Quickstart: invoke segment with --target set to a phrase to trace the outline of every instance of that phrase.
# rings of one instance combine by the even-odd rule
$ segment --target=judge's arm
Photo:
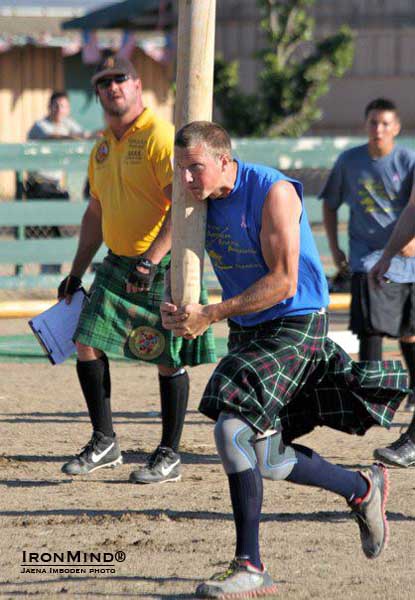
[[[158,264],[162,259],[171,249],[172,234],[171,215],[171,207],[167,213],[160,230],[156,238],[150,247],[145,253],[144,256],[149,259],[154,263]],[[172,197],[172,185],[170,184],[163,189],[164,196],[170,200]]]
[[[149,248],[139,257],[150,260],[153,265],[158,265],[163,258],[171,249],[172,237],[171,207],[167,212],[159,232]],[[151,286],[152,278],[148,268],[141,265],[137,265],[133,269],[144,275],[144,279],[133,283],[127,280],[126,287],[127,293],[135,293],[143,291],[148,291]],[[172,185],[170,184],[163,189],[164,196],[171,201],[172,193]]]
[[[82,277],[101,245],[103,240],[102,233],[102,212],[99,200],[91,196],[82,220],[77,250],[72,265],[69,276],[62,281],[58,289],[58,298],[65,298],[66,302],[70,303],[74,291],[80,285]],[[71,284],[71,277],[73,280]]]
[[[101,245],[103,240],[102,233],[102,215],[101,202],[91,195],[88,206],[85,212],[81,223],[81,227],[77,251],[72,266],[71,272],[81,278]]]

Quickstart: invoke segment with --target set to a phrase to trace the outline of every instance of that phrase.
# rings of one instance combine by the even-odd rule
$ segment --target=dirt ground
[[[159,442],[158,392],[154,367],[142,364],[112,363],[114,421],[124,454],[123,466],[72,479],[60,473],[61,464],[86,443],[91,431],[72,362],[58,367],[41,364],[0,364],[0,480],[1,558],[0,596],[13,599],[23,596],[81,598],[191,598],[197,583],[225,567],[233,555],[234,532],[226,481],[216,455],[211,423],[197,412],[198,401],[213,366],[201,366],[191,371],[191,399],[182,443],[183,481],[159,486],[139,486],[128,483],[129,473]],[[368,561],[361,551],[357,526],[350,518],[344,500],[326,492],[285,483],[266,482],[261,531],[262,559],[279,586],[279,597],[285,600],[318,599],[401,600],[414,598],[415,556],[415,468],[390,470],[391,488],[388,512],[391,534],[390,545],[378,560]],[[375,427],[363,439],[320,429],[301,439],[329,459],[354,469],[371,463],[373,448],[393,441],[411,416],[401,410],[390,432]],[[79,564],[61,569],[85,569],[85,573],[55,572],[48,562],[54,553],[99,553],[108,561],[97,566]],[[2,335],[27,332],[23,322],[0,321]],[[27,562],[30,552],[40,556],[45,572],[31,572]]]

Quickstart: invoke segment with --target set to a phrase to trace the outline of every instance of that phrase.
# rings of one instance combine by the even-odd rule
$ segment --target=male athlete
[[[388,475],[385,466],[375,464],[362,471],[352,471],[328,462],[311,449],[291,442],[319,425],[361,435],[374,424],[388,426],[405,393],[406,375],[399,362],[387,363],[356,363],[327,336],[328,319],[325,311],[328,301],[326,281],[304,209],[301,184],[274,169],[233,159],[229,134],[218,124],[201,121],[188,124],[175,135],[175,156],[184,184],[197,200],[208,201],[206,246],[223,291],[222,301],[204,306],[195,303],[180,308],[168,301],[161,305],[164,326],[188,341],[204,334],[212,323],[227,319],[230,327],[228,353],[217,366],[206,387],[199,410],[215,421],[215,441],[228,480],[236,530],[235,557],[226,571],[199,585],[195,594],[205,597],[242,598],[275,593],[276,587],[261,560],[259,546],[259,525],[263,495],[262,477],[318,487],[334,492],[345,499],[359,525],[363,551],[368,558],[377,558],[386,544],[388,530],[385,509],[388,492]]]

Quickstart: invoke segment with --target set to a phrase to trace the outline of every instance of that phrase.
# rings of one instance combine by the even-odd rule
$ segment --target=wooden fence
[[[32,142],[20,144],[0,144],[0,170],[13,170],[16,174],[16,199],[0,201],[0,289],[19,289],[54,288],[61,278],[58,274],[27,274],[22,266],[26,265],[71,262],[77,246],[77,236],[62,238],[26,239],[25,231],[28,226],[54,226],[61,227],[79,225],[86,205],[80,198],[64,202],[60,201],[24,200],[23,184],[26,171],[61,169],[70,174],[76,173],[85,178],[91,142]],[[305,169],[330,169],[341,151],[365,141],[361,138],[314,138],[269,140],[237,139],[233,141],[235,154],[243,160],[270,165],[282,170]],[[315,196],[306,195],[305,204],[325,270],[330,272],[331,262],[327,239],[323,230],[321,204]],[[346,224],[348,216],[346,207],[342,207],[339,214],[341,241],[346,245]],[[208,287],[218,287],[208,260],[205,275]],[[4,265],[13,266],[13,273],[4,274]],[[105,248],[101,248],[95,260],[100,261],[105,253]],[[407,139],[403,144],[415,148],[415,140]]]

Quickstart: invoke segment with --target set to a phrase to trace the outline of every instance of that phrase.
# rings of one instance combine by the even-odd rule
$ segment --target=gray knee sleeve
[[[256,462],[256,457],[253,445],[255,438],[255,432],[244,420],[230,413],[221,412],[218,420],[215,426],[214,432],[217,449],[225,471],[228,474],[236,473],[255,468]]]
[[[288,477],[297,461],[294,449],[290,446],[285,446],[282,439],[281,432],[274,431],[270,434],[258,435],[254,445],[258,466],[262,476],[267,479],[276,480],[283,480]]]

